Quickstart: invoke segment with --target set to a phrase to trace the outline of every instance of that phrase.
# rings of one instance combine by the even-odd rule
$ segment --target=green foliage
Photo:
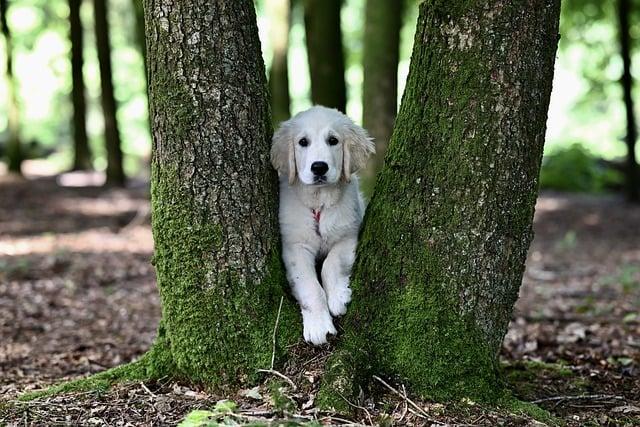
[[[237,405],[234,401],[228,400],[222,400],[217,402],[213,410],[193,410],[186,416],[184,420],[179,423],[177,427],[211,427],[221,425],[237,425],[231,416],[237,409]]]
[[[624,179],[621,173],[608,167],[596,157],[579,144],[574,144],[568,147],[556,150],[553,154],[547,155],[543,160],[540,178],[540,188],[565,191],[588,192],[601,192],[608,188],[621,185]]]
[[[287,427],[301,426],[314,427],[322,425],[316,421],[300,421],[296,419],[286,419],[280,420],[262,419],[242,414],[238,410],[237,404],[229,400],[220,400],[212,410],[192,410],[178,425],[178,427],[206,427],[229,426],[251,426],[255,427],[262,426],[280,426]]]
[[[150,370],[150,359],[147,354],[137,361],[122,365],[113,368],[88,377],[63,383],[49,387],[43,390],[39,390],[22,394],[18,399],[22,401],[28,401],[64,393],[84,391],[106,392],[114,383],[121,382],[147,380],[157,377]]]

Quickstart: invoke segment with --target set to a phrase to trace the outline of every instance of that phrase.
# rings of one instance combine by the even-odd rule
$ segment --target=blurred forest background
[[[20,170],[27,175],[51,174],[76,169],[108,170],[108,153],[112,151],[112,183],[123,183],[119,163],[128,177],[147,178],[151,142],[147,109],[142,8],[140,0],[116,0],[95,2],[76,0],[2,0],[3,8],[2,78],[0,94],[0,148],[6,169]],[[606,1],[584,0],[565,0],[562,7],[561,34],[548,125],[545,158],[541,181],[542,187],[562,190],[596,192],[623,189],[629,150],[636,138],[634,116],[627,111],[637,111],[639,88],[635,88],[625,100],[625,82],[629,88],[640,64],[640,18],[627,10],[635,0]],[[322,87],[323,81],[344,79],[347,114],[361,124],[363,117],[363,62],[374,74],[384,60],[379,58],[363,59],[366,40],[375,38],[377,34],[365,35],[365,0],[343,1],[335,38],[321,36],[327,46],[315,42],[312,31],[306,38],[302,2],[295,0],[258,0],[256,4],[264,58],[274,94],[274,121],[279,121],[318,102],[331,105],[332,88]],[[391,66],[397,69],[397,98],[399,103],[408,69],[417,12],[417,0],[407,0],[402,9],[386,1],[399,17],[376,18],[391,21],[387,26],[400,26],[397,65],[391,53]],[[317,90],[313,94],[309,66],[315,60],[332,65],[334,74],[318,77]],[[332,17],[314,13],[325,34]],[[329,50],[342,43],[344,55],[344,72],[340,68],[340,54]],[[319,7],[338,9],[340,1],[316,2]],[[376,128],[372,132],[383,145],[388,136]],[[101,60],[109,51],[111,64],[101,72]],[[624,57],[630,58],[631,76],[625,79]],[[108,40],[96,40],[108,24]],[[90,178],[97,183],[105,179],[99,174]],[[15,150],[11,141],[19,142],[20,150]],[[336,107],[345,109],[338,98]],[[376,104],[369,98],[365,105]]]
[[[68,379],[79,378],[134,359],[146,351],[155,338],[161,308],[152,260],[153,249],[148,190],[151,139],[147,104],[142,0],[0,0],[0,363],[0,424],[16,425],[126,424],[177,424],[192,408],[211,407],[221,398],[183,384],[164,382],[126,385],[107,393],[83,393],[30,404],[6,404],[22,393]],[[637,425],[640,402],[640,208],[632,202],[640,199],[636,116],[640,111],[640,0],[563,0],[559,43],[540,183],[543,190],[537,202],[534,224],[535,238],[531,247],[519,299],[500,356],[504,375],[517,398],[537,403],[569,425]],[[341,109],[376,137],[379,155],[362,174],[365,193],[371,193],[408,73],[419,0],[255,0],[265,65],[271,88],[274,125],[317,102]],[[276,404],[253,397],[234,397],[246,409],[272,414],[284,400],[288,410],[313,418],[313,401],[329,349],[316,353],[302,347],[292,350],[310,358],[308,363],[283,368],[304,390],[288,390]],[[480,425],[533,425],[527,415],[501,412],[475,404],[420,402],[440,422]],[[420,414],[408,414],[402,399],[388,406],[366,401],[357,421],[372,426],[389,416],[399,424],[418,424]]]

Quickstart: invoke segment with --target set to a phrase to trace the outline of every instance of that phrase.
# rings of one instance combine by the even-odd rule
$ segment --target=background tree
[[[171,366],[171,374],[220,387],[231,387],[255,376],[257,368],[269,368],[272,352],[272,333],[286,281],[281,263],[277,211],[276,175],[269,162],[270,139],[272,130],[264,70],[253,2],[249,0],[220,1],[196,0],[177,2],[170,0],[147,0],[145,10],[147,27],[150,106],[154,134],[152,164],[152,224],[155,247],[155,263],[163,310],[163,316],[158,339],[148,358],[153,366]],[[301,334],[300,322],[293,304],[286,299],[280,318],[279,353]]]
[[[132,4],[134,12],[135,17],[136,33],[136,38],[140,52],[142,56],[145,66],[145,71],[147,67],[146,52],[145,28],[144,15],[143,4],[143,0],[132,0]]]
[[[305,0],[304,6],[305,10],[304,14],[306,41],[311,83],[311,98],[313,103],[335,108],[343,112],[346,112],[346,93],[344,55],[340,19],[340,13],[342,0]]]
[[[366,5],[364,43],[363,74],[363,124],[375,141],[376,145],[376,154],[369,162],[366,169],[361,173],[363,189],[370,194],[375,184],[375,177],[382,166],[387,145],[392,133],[397,107],[398,68],[400,35],[404,5],[404,0],[389,1],[385,0],[367,0]]]
[[[86,170],[92,168],[91,159],[91,154],[88,142],[86,127],[86,114],[85,87],[83,75],[83,28],[80,15],[80,7],[83,0],[69,0],[69,12],[71,51],[72,97],[73,111],[74,155],[72,170]]]
[[[466,396],[489,401],[500,396],[497,357],[521,283],[526,255],[532,235],[532,221],[558,35],[559,0],[532,0],[525,5],[499,2],[429,1],[421,4],[408,81],[389,150],[366,215],[352,278],[353,300],[343,323],[345,332],[332,359],[328,363],[322,400],[325,405],[344,407],[344,400],[336,394],[352,395],[371,373],[397,376],[415,392],[423,396],[438,399]]]
[[[123,157],[121,149],[121,143],[116,114],[117,108],[113,87],[109,30],[107,0],[94,0],[94,24],[100,72],[101,90],[101,99],[104,121],[105,143],[107,154],[106,184],[111,185],[122,186],[126,183],[123,167]]]
[[[271,106],[273,122],[277,124],[289,118],[290,116],[290,102],[288,68],[288,57],[291,5],[289,0],[266,0],[267,13],[270,20],[270,40],[272,52],[272,60],[269,72],[269,84],[271,95]]]
[[[14,75],[13,58],[13,47],[11,33],[7,22],[8,0],[0,0],[0,24],[5,43],[6,67],[6,79],[8,98],[8,124],[9,138],[6,148],[6,155],[8,163],[8,170],[17,173],[21,173],[21,165],[23,156],[20,139],[19,120],[19,106],[17,98],[17,82]]]
[[[627,148],[626,183],[628,199],[633,202],[640,203],[640,171],[635,154],[635,148],[637,137],[637,126],[635,117],[634,104],[632,95],[633,81],[631,70],[631,45],[629,19],[632,14],[632,4],[631,0],[618,0],[618,13],[620,48],[620,53],[623,64],[623,70],[621,82],[625,107],[626,123],[626,130],[625,141]]]

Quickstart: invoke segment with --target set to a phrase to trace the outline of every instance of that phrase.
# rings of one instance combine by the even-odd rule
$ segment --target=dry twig
[[[272,336],[272,350],[271,367],[268,369],[258,369],[258,372],[266,373],[278,376],[286,381],[291,385],[293,390],[296,391],[297,387],[293,381],[288,377],[280,372],[274,369],[276,348],[276,344],[277,330],[279,323],[283,301],[284,296],[281,298]]]
[[[442,423],[434,419],[430,418],[428,413],[421,407],[413,401],[396,389],[391,386],[379,377],[375,375],[371,376],[394,393],[404,399],[407,403],[412,405],[423,417],[433,423],[438,425],[442,425]]]
[[[626,400],[623,396],[600,394],[594,394],[590,395],[568,396],[557,396],[544,398],[535,400],[531,402],[535,404],[550,401],[578,400],[620,400],[624,401]]]

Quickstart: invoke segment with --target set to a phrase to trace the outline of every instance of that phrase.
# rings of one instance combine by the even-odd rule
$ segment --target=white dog
[[[358,180],[354,173],[365,165],[368,158],[374,151],[374,145],[364,129],[354,124],[348,117],[337,110],[319,106],[315,106],[282,123],[274,136],[271,151],[271,162],[280,175],[280,197],[279,218],[283,247],[283,258],[292,292],[301,308],[305,341],[318,345],[327,342],[326,335],[337,333],[331,317],[346,314],[346,306],[350,301],[349,277],[354,260],[358,234],[364,211],[364,204],[359,191]],[[320,265],[321,284],[316,269]]]

